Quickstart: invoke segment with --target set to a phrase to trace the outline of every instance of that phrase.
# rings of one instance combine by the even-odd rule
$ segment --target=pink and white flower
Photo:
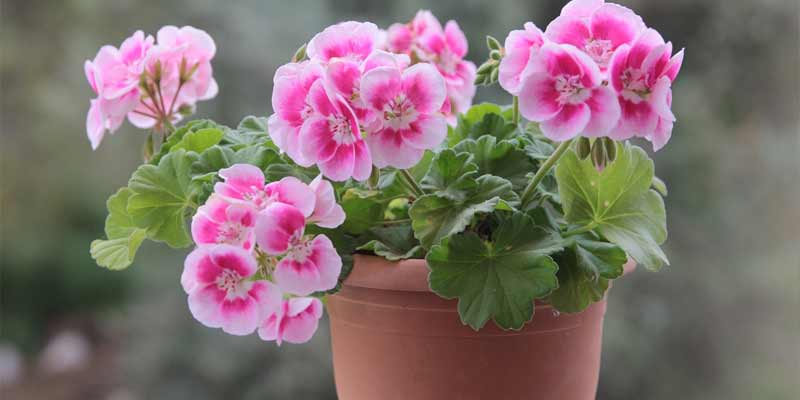
[[[300,140],[300,131],[304,122],[311,114],[313,110],[308,101],[308,95],[312,84],[322,77],[324,68],[316,61],[305,61],[298,63],[292,63],[281,66],[275,73],[272,97],[272,106],[275,113],[268,118],[269,132],[270,136],[275,144],[299,165],[306,167],[313,166],[313,162],[306,159],[301,151]]]
[[[90,102],[90,109],[87,116],[87,134],[93,149],[98,147],[106,131],[113,132],[117,130],[122,123],[126,115],[135,108],[139,99],[139,87],[140,77],[144,69],[146,59],[153,46],[154,40],[153,36],[147,36],[141,31],[137,31],[123,42],[119,49],[109,45],[103,46],[92,61],[87,60],[84,65],[86,77],[93,91],[99,96]]]
[[[380,46],[381,40],[380,30],[375,24],[368,22],[347,21],[330,26],[313,37],[307,46],[307,54],[310,59],[326,62],[336,58],[342,58],[354,61],[362,61],[370,55],[372,51]]]
[[[266,318],[258,330],[259,337],[264,340],[270,341],[275,340],[279,346],[284,341],[291,343],[298,344],[308,342],[313,336],[318,327],[318,322],[322,315],[322,303],[318,298],[302,297],[288,299],[283,301],[279,310]]]
[[[303,237],[306,220],[302,212],[295,207],[284,203],[273,203],[258,214],[255,229],[256,241],[262,251],[270,255],[280,255],[285,253],[292,247],[302,241]]]
[[[254,240],[255,212],[252,207],[242,204],[228,202],[221,196],[217,194],[212,194],[203,206],[199,208],[192,220],[191,231],[194,242],[198,245],[217,244],[228,244],[241,247],[248,251],[253,248]]]
[[[625,45],[619,48],[612,59],[609,71],[611,83],[618,94],[621,107],[621,118],[611,137],[617,140],[627,139],[634,136],[643,137],[652,142],[656,151],[665,145],[670,138],[673,125],[676,119],[671,110],[672,93],[671,86],[681,67],[684,55],[683,49],[672,57],[672,46],[670,42],[665,43],[662,37],[654,29],[648,29],[630,46]]]
[[[390,166],[403,169],[412,167],[419,162],[425,150],[437,147],[447,135],[447,124],[444,118],[439,112],[445,99],[446,91],[444,80],[435,68],[429,64],[414,64],[403,72],[396,68],[386,67],[375,68],[364,75],[361,84],[361,93],[365,102],[381,116],[381,129],[371,132],[367,139],[375,165],[380,168]]]
[[[341,225],[344,221],[346,217],[344,210],[336,201],[334,189],[331,183],[324,179],[319,175],[311,182],[309,186],[315,193],[315,209],[307,221],[324,228],[335,228]]]
[[[271,283],[263,280],[255,281],[249,279],[257,272],[257,263],[250,253],[239,247],[223,244],[199,247],[187,256],[181,278],[182,287],[188,295],[188,304],[193,317],[206,326],[214,328],[221,328],[227,333],[235,335],[246,335],[254,332],[266,317],[280,311],[282,295],[279,289]]]
[[[330,94],[322,81],[318,81],[311,85],[307,100],[312,110],[310,115],[304,122],[300,131],[301,150],[305,158],[317,164],[323,174],[328,178],[335,181],[342,181],[351,177],[360,181],[366,180],[371,174],[372,158],[368,148],[362,139],[358,120],[355,113],[344,97],[336,93]]]
[[[616,125],[620,115],[620,107],[613,90],[603,85],[601,73],[597,65],[589,56],[570,45],[560,45],[546,42],[541,48],[532,61],[519,93],[520,113],[529,120],[539,122],[544,135],[552,140],[563,141],[581,134],[590,137],[606,136]]]
[[[411,21],[406,24],[400,24],[398,23],[391,25],[387,31],[387,46],[388,50],[394,53],[401,53],[410,54],[414,52],[424,50],[419,47],[420,43],[418,42],[419,38],[431,31],[434,32],[442,32],[442,26],[436,17],[428,10],[419,10]]]
[[[212,38],[205,31],[189,26],[178,28],[174,26],[164,26],[157,32],[157,52],[154,53],[166,71],[174,71],[178,73],[177,79],[172,83],[179,83],[180,79],[186,80],[180,92],[193,102],[199,100],[205,100],[215,97],[218,91],[218,86],[212,75],[213,71],[210,63],[216,52],[216,45]]]
[[[286,177],[276,182],[265,184],[265,178],[262,171],[253,165],[245,164],[236,164],[230,167],[220,170],[219,174],[225,181],[216,183],[215,188],[216,193],[232,201],[249,205],[258,210],[262,210],[274,203],[278,202],[288,204],[296,208],[305,216],[310,216],[314,209],[315,203],[315,196],[311,188],[296,178],[292,177]]]
[[[570,8],[566,15],[562,15],[549,24],[545,32],[547,39],[556,43],[570,44],[583,51],[587,54],[604,70],[608,67],[610,60],[616,49],[623,45],[632,43],[641,32],[645,29],[645,25],[641,18],[631,10],[625,7],[611,3],[583,2]],[[589,10],[593,10],[589,14],[585,15]]]
[[[297,295],[304,296],[315,292],[329,290],[335,287],[342,268],[342,261],[329,238],[321,234],[311,239],[301,238],[290,245],[285,256],[278,262],[273,275],[277,285],[286,292]]]
[[[532,22],[525,22],[523,30],[514,30],[509,33],[504,43],[505,55],[502,59],[499,66],[499,83],[504,89],[513,95],[518,95],[524,71],[528,64],[533,53],[537,52],[540,47],[544,44],[544,36],[541,30]]]

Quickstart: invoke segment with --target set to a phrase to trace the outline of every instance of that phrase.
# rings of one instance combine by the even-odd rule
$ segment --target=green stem
[[[564,232],[562,233],[562,237],[565,237],[564,238],[585,233],[589,232],[595,228],[597,227],[597,223],[593,221],[592,222],[584,226]]]
[[[422,196],[426,193],[424,191],[411,174],[406,170],[399,170],[400,175],[404,178],[409,187],[417,198]]]
[[[573,139],[568,139],[560,144],[545,162],[541,165],[523,193],[521,199],[522,208],[524,209],[527,204],[533,199],[536,188],[555,164],[563,155],[573,142]]]
[[[399,219],[395,220],[386,220],[382,221],[382,225],[399,225],[409,223],[411,222],[411,219]]]
[[[512,115],[513,121],[515,125],[519,126],[520,119],[519,106],[519,98],[516,96],[513,97],[512,111]]]

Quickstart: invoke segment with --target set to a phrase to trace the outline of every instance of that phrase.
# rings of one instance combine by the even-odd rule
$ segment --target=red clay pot
[[[490,321],[479,333],[462,324],[456,310],[457,301],[442,299],[430,291],[427,279],[429,270],[424,260],[410,260],[392,263],[378,257],[356,256],[354,269],[339,293],[328,298],[328,308],[331,322],[333,358],[337,392],[340,400],[390,400],[495,399],[586,400],[595,399],[599,373],[603,317],[606,309],[605,300],[594,304],[580,314],[559,314],[551,306],[536,303],[534,319],[520,331],[502,331]]]

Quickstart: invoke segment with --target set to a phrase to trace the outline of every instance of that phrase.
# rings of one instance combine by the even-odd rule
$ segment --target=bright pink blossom
[[[254,243],[255,212],[252,207],[242,204],[228,202],[221,196],[217,194],[212,194],[204,205],[200,207],[192,219],[191,228],[193,240],[197,245],[216,244],[228,244],[241,247],[246,250],[251,250]]]
[[[621,107],[621,120],[610,136],[618,141],[636,136],[652,141],[655,151],[664,146],[670,138],[673,125],[676,119],[671,110],[672,93],[671,86],[681,67],[684,55],[683,49],[672,57],[672,44],[664,42],[663,38],[654,30],[648,29],[630,46],[625,45],[619,48],[612,59],[609,71],[611,83],[618,94]]]
[[[314,191],[316,200],[313,212],[308,221],[324,228],[335,228],[341,225],[344,221],[346,216],[342,207],[337,202],[332,184],[326,180],[324,180],[320,174],[310,183],[309,187]]]
[[[258,330],[259,337],[265,340],[275,340],[279,345],[284,341],[296,344],[304,343],[310,340],[313,336],[318,326],[318,322],[322,315],[322,303],[318,298],[302,297],[297,298],[293,298],[283,301],[279,310],[266,318]]]
[[[368,22],[347,21],[330,26],[312,38],[307,47],[307,54],[310,59],[327,62],[335,58],[343,58],[355,61],[364,61],[380,44],[380,31],[375,24]]]
[[[404,24],[397,23],[390,26],[387,32],[387,47],[390,52],[399,53],[411,54],[412,52],[421,51],[418,39],[429,32],[442,32],[442,26],[436,17],[429,10],[419,10],[411,22]]]
[[[276,202],[284,203],[294,206],[305,216],[310,216],[314,209],[315,198],[312,190],[304,183],[293,177],[286,177],[276,182],[272,182],[265,185],[265,178],[262,171],[253,165],[245,164],[237,164],[219,171],[219,175],[223,178],[225,182],[218,182],[215,186],[215,192],[233,201],[250,205],[257,210],[263,209]]]
[[[388,166],[399,168],[410,168],[418,163],[426,149],[433,149],[443,141],[447,133],[447,126],[444,118],[439,112],[446,97],[446,89],[443,78],[431,64],[421,63],[410,67],[402,72],[398,68],[385,67],[375,68],[364,75],[361,84],[361,94],[365,102],[381,115],[381,129],[371,133],[367,138],[375,165],[381,168]]]
[[[280,311],[282,294],[278,288],[268,281],[253,281],[249,279],[257,272],[257,263],[250,253],[239,247],[222,244],[199,247],[187,256],[181,278],[182,287],[189,296],[188,301],[191,314],[203,325],[214,328],[221,328],[227,333],[237,335],[246,335],[252,333],[266,317]]]
[[[318,235],[312,239],[301,239],[292,243],[284,257],[278,262],[273,275],[276,283],[283,291],[293,294],[303,296],[316,292],[329,290],[335,288],[342,266],[342,261],[329,239],[324,235]]]
[[[330,93],[322,81],[318,81],[311,85],[307,100],[312,111],[301,127],[300,136],[301,150],[305,158],[316,163],[319,167],[321,172],[328,178],[335,181],[342,181],[352,177],[357,180],[364,181],[371,175],[372,158],[368,148],[362,139],[358,120],[355,113],[343,96],[337,93]]]
[[[499,66],[499,83],[504,89],[513,95],[517,95],[521,84],[523,74],[533,53],[537,51],[544,43],[544,37],[542,32],[533,22],[525,22],[523,30],[515,30],[511,31],[505,40],[504,48],[505,50],[505,55],[502,59]]]
[[[600,4],[586,17],[583,12],[570,13],[559,17],[549,24],[545,32],[547,39],[557,43],[570,44],[585,52],[600,66],[601,70],[605,70],[608,66],[614,51],[623,45],[632,43],[645,28],[642,19],[630,9],[613,3]],[[594,7],[594,3],[591,3],[592,7],[584,7],[585,12]]]
[[[255,229],[256,240],[261,250],[270,255],[280,255],[286,253],[289,249],[298,244],[302,241],[306,220],[302,212],[295,207],[284,203],[273,203],[260,212],[257,218]]]
[[[306,167],[313,166],[313,162],[306,159],[301,151],[300,140],[300,130],[304,122],[311,114],[313,110],[308,101],[308,95],[312,84],[323,76],[323,68],[318,62],[310,61],[305,61],[300,63],[292,63],[281,66],[275,73],[272,97],[272,103],[274,114],[269,117],[269,134],[275,144],[299,165]]]
[[[216,54],[216,46],[213,40],[205,31],[189,26],[178,28],[174,26],[164,26],[157,32],[157,52],[158,58],[165,70],[171,71],[182,72],[185,78],[190,78],[182,86],[181,93],[189,99],[194,101],[212,99],[218,93],[218,86],[212,75],[212,67],[210,62]]]
[[[521,114],[529,120],[539,122],[544,135],[552,140],[563,141],[580,134],[591,137],[606,136],[619,120],[620,107],[613,90],[603,84],[601,73],[597,64],[584,53],[572,46],[546,43],[539,51],[530,66],[519,93]]]

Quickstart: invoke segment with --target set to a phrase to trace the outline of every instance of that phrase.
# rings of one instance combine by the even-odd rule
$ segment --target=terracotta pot
[[[444,300],[430,291],[427,280],[429,270],[424,260],[409,260],[393,264],[378,257],[356,256],[355,267],[339,293],[329,298],[328,307],[331,322],[333,358],[337,392],[340,400],[445,399],[532,399],[585,400],[594,399],[598,382],[603,318],[606,310],[605,300],[594,304],[580,314],[559,314],[551,306],[537,303],[533,320],[520,331],[502,331],[490,321],[479,333],[462,324],[457,313],[455,300]]]

